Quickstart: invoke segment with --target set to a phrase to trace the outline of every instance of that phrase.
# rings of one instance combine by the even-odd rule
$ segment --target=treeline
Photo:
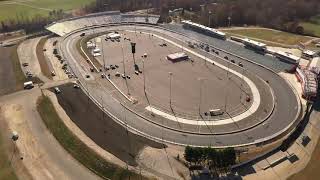
[[[195,2],[196,0],[177,0],[177,6],[183,7],[187,10],[193,9],[197,11],[195,18],[199,22],[208,26],[209,22],[208,18],[210,10],[212,12],[210,25],[215,26],[228,26],[230,24],[235,26],[252,25],[256,25],[278,29],[298,33],[307,34],[311,32],[306,32],[299,26],[299,22],[307,20],[320,13],[320,0],[227,0],[205,1],[205,12],[201,12],[198,6]],[[204,2],[201,0],[197,0],[200,2]],[[168,1],[169,4],[171,0]]]
[[[44,27],[49,24],[55,21],[68,17],[71,17],[62,10],[54,10],[48,13],[50,14],[47,16],[35,15],[34,17],[30,18],[26,17],[22,14],[16,14],[16,17],[3,21],[0,22],[0,32],[4,33],[5,32],[9,32],[23,29],[27,34],[44,30]]]
[[[162,20],[167,19],[169,14],[168,11],[178,8],[184,8],[184,12],[191,12],[182,14],[185,18],[189,18],[202,24],[218,27],[231,25],[235,26],[252,25],[256,25],[278,29],[303,34],[311,34],[311,32],[305,32],[303,27],[299,26],[300,21],[308,20],[313,16],[320,14],[320,5],[319,0],[97,0],[94,2],[85,6],[80,10],[79,10],[77,15],[84,15],[90,13],[105,11],[118,10],[125,12],[143,9],[147,9],[152,8],[156,10],[151,13],[159,13]],[[40,31],[46,25],[54,21],[71,16],[71,14],[67,14],[60,10],[55,10],[49,13],[49,16],[43,16],[39,15],[32,18],[27,18],[22,14],[17,14],[15,18],[0,22],[0,32],[6,32],[15,30],[24,29],[28,32]],[[205,5],[203,9],[201,9],[200,5]],[[211,12],[210,19],[209,16],[209,12]],[[209,18],[211,22],[209,24]]]
[[[85,11],[88,12],[97,12],[106,11],[119,10],[122,12],[127,12],[137,10],[152,8],[160,8],[162,5],[162,0],[96,0],[96,2],[88,5],[84,7]]]
[[[231,166],[235,164],[236,164],[236,152],[233,148],[229,148],[221,149],[217,150],[210,147],[204,148],[186,146],[184,155],[186,162],[187,160],[190,164],[190,168],[188,169],[195,169],[191,167],[197,167],[197,165],[201,165],[202,167],[206,167],[210,170],[217,173],[218,172],[224,171],[225,172],[229,171]]]

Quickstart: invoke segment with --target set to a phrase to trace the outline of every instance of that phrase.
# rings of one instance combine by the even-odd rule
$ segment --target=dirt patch
[[[12,153],[14,148],[13,145],[14,144],[11,144],[7,141],[5,141],[4,136],[1,131],[0,133],[0,160],[1,158],[0,165],[0,179],[14,180],[18,179],[15,174],[14,171],[14,170],[11,165],[11,160],[9,154],[9,149]]]
[[[46,36],[45,38],[42,38],[37,45],[36,50],[37,57],[40,65],[41,71],[44,75],[50,79],[52,79],[52,77],[49,67],[45,58],[44,51],[44,44],[45,44],[47,40]]]
[[[57,96],[59,104],[63,107],[67,114],[78,127],[90,138],[101,147],[114,155],[123,161],[128,163],[133,166],[137,165],[135,158],[139,153],[145,146],[149,146],[157,148],[161,148],[164,146],[129,132],[101,111],[80,89],[74,89],[72,85],[68,85],[64,85],[60,87],[62,93]]]

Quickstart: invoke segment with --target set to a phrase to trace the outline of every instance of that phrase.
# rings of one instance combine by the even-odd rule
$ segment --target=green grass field
[[[313,17],[308,21],[300,23],[300,25],[302,25],[305,29],[306,32],[310,32],[315,35],[315,36],[320,37],[320,15],[318,15]]]
[[[300,42],[305,42],[311,39],[311,38],[303,36],[285,32],[279,31],[270,30],[266,29],[233,29],[235,30],[229,29],[231,30],[225,30],[223,31],[230,35],[237,35],[244,36],[255,39],[268,41],[271,43],[265,42],[268,44],[272,44],[272,42],[277,43],[279,43],[289,45],[295,45],[299,43]]]
[[[2,1],[0,0],[0,21],[6,20],[9,19],[17,19],[18,16],[23,16],[24,18],[28,18],[36,16],[36,15],[47,16],[50,11],[55,10],[62,9],[66,11],[71,11],[69,10],[77,9],[83,6],[95,1],[96,0],[35,0],[23,1],[19,2],[18,0],[12,0]]]
[[[315,36],[320,37],[320,23],[318,24],[316,24],[308,22],[302,22],[304,23],[300,23],[304,28],[306,32],[310,32],[315,35]]]

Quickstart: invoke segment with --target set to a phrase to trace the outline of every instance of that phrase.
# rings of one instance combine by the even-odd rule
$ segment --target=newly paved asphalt
[[[125,122],[132,128],[156,138],[176,143],[201,146],[221,146],[238,145],[257,142],[267,137],[275,135],[281,131],[294,121],[297,114],[298,106],[298,102],[294,93],[287,82],[279,76],[257,65],[232,57],[237,62],[241,61],[248,71],[257,75],[263,79],[268,80],[271,87],[273,89],[276,101],[276,109],[270,118],[260,125],[245,131],[231,134],[208,136],[192,134],[187,134],[163,128],[153,124],[124,109],[122,105],[116,100],[101,86],[91,82],[84,80],[84,76],[90,73],[89,66],[84,66],[85,62],[76,49],[75,45],[81,33],[76,33],[62,39],[60,44],[63,54],[74,72],[89,90],[90,94],[98,100],[103,98],[103,104],[105,108],[115,116]],[[272,68],[278,72],[290,66],[277,61],[271,57],[260,55],[245,49],[239,45],[207,37],[194,32],[191,36],[207,42],[211,45],[218,45],[218,47],[245,57]],[[177,38],[182,38],[184,42],[187,37],[182,37],[175,33],[156,28],[136,26],[136,28],[145,31],[153,31],[172,35]],[[106,31],[108,27],[99,29],[86,31],[86,33],[95,33],[99,31]],[[110,27],[119,30],[124,29],[133,29],[133,27],[126,26]],[[216,59],[220,63],[226,63],[222,60]],[[225,55],[221,53],[222,57]]]

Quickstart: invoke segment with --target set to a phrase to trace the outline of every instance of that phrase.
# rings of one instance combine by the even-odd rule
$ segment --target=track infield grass
[[[301,42],[303,43],[312,39],[311,37],[308,37],[290,33],[281,31],[265,29],[231,29],[229,30],[222,30],[225,32],[229,35],[233,36],[243,36],[254,39],[259,40],[257,41],[262,40],[266,41],[266,44],[268,44],[272,45],[272,42],[277,43],[288,45],[295,45],[300,43]]]

